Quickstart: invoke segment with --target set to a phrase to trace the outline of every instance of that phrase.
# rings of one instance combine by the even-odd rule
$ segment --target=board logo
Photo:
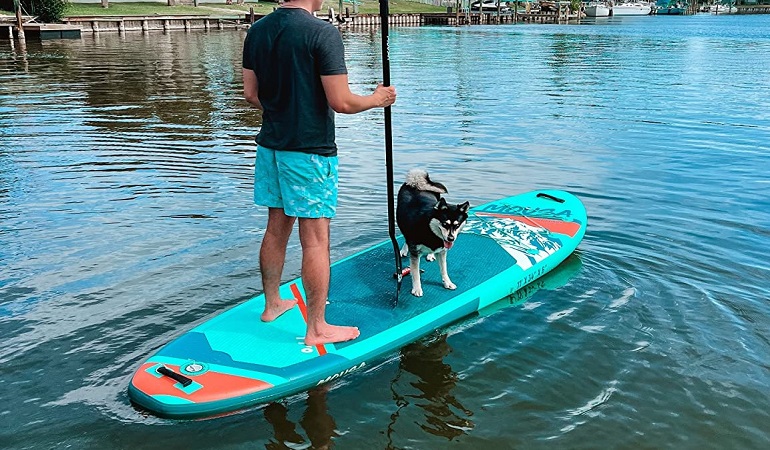
[[[523,215],[528,217],[568,221],[572,216],[571,210],[567,209],[558,210],[553,208],[534,208],[525,206],[502,204],[501,203],[488,205],[482,209],[478,209],[477,212],[499,213],[513,215]]]
[[[366,366],[364,361],[360,365],[354,366],[343,371],[330,376],[326,378],[319,381],[316,386],[332,381],[350,373],[361,369]]]
[[[186,375],[193,376],[200,375],[208,371],[208,366],[205,364],[192,361],[185,365],[180,367],[181,372]]]

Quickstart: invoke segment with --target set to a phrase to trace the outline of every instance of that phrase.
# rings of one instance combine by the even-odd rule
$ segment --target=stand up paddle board
[[[229,412],[281,398],[359,371],[391,352],[441,327],[477,312],[533,282],[558,265],[574,251],[584,235],[587,221],[585,208],[575,196],[563,191],[535,191],[471,208],[467,223],[448,256],[448,271],[457,288],[449,291],[443,287],[437,263],[423,263],[422,285],[425,296],[418,298],[410,295],[411,280],[405,278],[399,302],[394,305],[396,285],[393,275],[393,248],[389,240],[333,264],[326,316],[329,323],[357,325],[361,334],[356,340],[342,343],[310,346],[302,342],[306,331],[306,300],[301,278],[284,283],[280,289],[283,298],[295,298],[299,305],[268,324],[259,320],[265,304],[263,294],[233,308],[194,328],[163,347],[135,371],[127,392],[134,403],[159,416],[175,418],[192,418]]]

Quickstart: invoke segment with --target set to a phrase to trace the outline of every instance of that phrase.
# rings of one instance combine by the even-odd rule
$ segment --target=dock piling
[[[16,0],[14,1],[18,33],[18,38],[20,42],[25,40],[25,37],[21,12],[20,0]]]

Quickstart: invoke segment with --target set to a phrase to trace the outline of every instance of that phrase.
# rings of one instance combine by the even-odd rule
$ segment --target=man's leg
[[[283,209],[275,208],[269,208],[269,213],[267,229],[264,236],[260,250],[260,269],[262,277],[263,287],[266,299],[265,309],[261,316],[262,320],[266,322],[274,320],[282,314],[296,305],[297,300],[282,300],[279,295],[279,288],[284,265],[287,245],[295,221],[294,217],[286,216]]]
[[[329,325],[325,319],[325,311],[328,295],[330,275],[330,219],[326,218],[311,219],[305,218],[299,218],[299,225],[300,239],[303,251],[302,266],[302,278],[308,304],[307,333],[304,341],[306,345],[314,345],[352,340],[359,336],[359,331],[357,327]]]

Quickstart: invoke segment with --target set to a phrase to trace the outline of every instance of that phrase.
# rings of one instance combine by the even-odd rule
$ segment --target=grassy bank
[[[256,14],[266,14],[272,11],[279,4],[271,2],[248,3],[241,5],[226,5],[223,0],[221,3],[199,3],[198,7],[188,5],[168,7],[165,2],[153,3],[110,3],[109,8],[102,8],[100,4],[69,3],[64,17],[75,16],[142,16],[165,15],[206,15],[221,16],[229,13],[236,14],[248,13],[250,8],[254,8]],[[408,1],[391,1],[389,5],[390,12],[394,14],[446,11],[445,8]],[[379,12],[379,4],[377,0],[363,0],[358,6],[359,13],[371,14]],[[321,13],[326,13],[330,5],[336,12],[339,8],[339,0],[325,0]],[[343,2],[343,10],[347,7],[352,13],[354,9],[353,3]]]

